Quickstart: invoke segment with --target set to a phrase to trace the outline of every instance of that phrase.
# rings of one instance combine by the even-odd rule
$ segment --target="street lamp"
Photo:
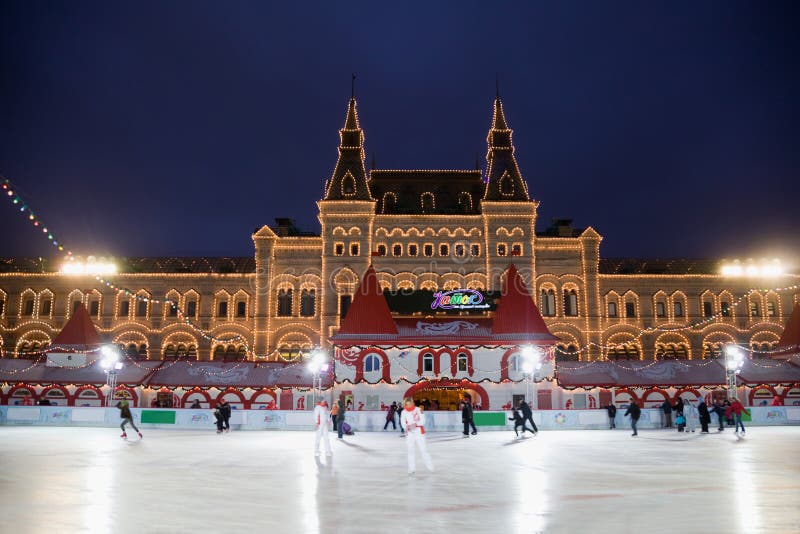
[[[107,406],[111,404],[116,387],[117,379],[117,374],[123,367],[119,347],[115,345],[104,345],[101,349],[102,358],[99,364],[106,374],[106,383],[109,387],[106,403]]]
[[[734,344],[729,344],[724,347],[725,363],[727,381],[728,397],[731,398],[736,396],[736,376],[740,373],[744,363],[745,357],[744,351],[738,346]]]
[[[522,358],[521,365],[521,369],[524,375],[526,375],[526,402],[530,403],[532,409],[535,408],[530,392],[531,384],[535,379],[535,375],[542,365],[541,361],[542,357],[541,351],[537,348],[532,346],[524,346],[521,352]]]
[[[313,377],[312,382],[313,405],[317,403],[317,392],[319,389],[319,395],[321,398],[322,380],[322,374],[328,372],[329,366],[325,352],[319,349],[312,354],[308,363],[308,367],[312,373]]]

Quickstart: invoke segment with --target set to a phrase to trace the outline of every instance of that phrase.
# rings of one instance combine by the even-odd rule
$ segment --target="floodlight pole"
[[[107,396],[106,403],[107,407],[111,405],[115,391],[117,382],[117,370],[113,367],[106,371],[107,376],[107,380],[106,382],[109,389]]]

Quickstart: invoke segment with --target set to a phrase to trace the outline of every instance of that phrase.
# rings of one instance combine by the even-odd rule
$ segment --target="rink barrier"
[[[0,425],[61,426],[77,426],[115,427],[120,424],[119,410],[115,408],[39,406],[0,406]],[[252,410],[233,410],[230,422],[234,430],[311,430],[314,424],[312,411]],[[131,408],[134,421],[146,428],[213,429],[216,422],[211,409],[161,409]],[[534,412],[533,418],[538,428],[547,430],[609,429],[609,421],[605,410],[549,410]],[[800,425],[800,407],[750,407],[751,416],[744,416],[745,425],[761,426]],[[346,420],[356,432],[382,431],[386,420],[385,411],[351,411],[346,414]],[[426,412],[426,429],[430,431],[463,431],[460,412]],[[513,422],[508,420],[510,412],[479,411],[474,414],[475,423],[480,431],[513,430]],[[662,412],[657,409],[643,409],[638,425],[639,429],[658,428],[662,426]],[[617,428],[627,428],[630,424],[630,417],[623,417],[624,410],[618,410],[615,420]],[[716,415],[712,415],[712,429],[717,426]]]

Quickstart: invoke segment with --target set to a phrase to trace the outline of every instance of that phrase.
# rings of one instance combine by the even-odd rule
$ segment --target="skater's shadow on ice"
[[[437,442],[457,441],[459,440],[466,439],[462,436],[460,435],[457,435],[453,436],[448,436],[440,438],[428,438],[428,441],[432,443]]]
[[[342,440],[340,443],[347,446],[358,450],[362,452],[374,452],[374,450],[363,446],[352,443],[348,441]]]
[[[502,444],[502,446],[510,446],[526,442],[528,438],[518,437],[520,438],[515,438],[512,440],[508,442]]]
[[[327,472],[331,470],[333,466],[332,456],[327,456],[324,463],[321,456],[315,456],[315,463],[317,468],[319,472]]]

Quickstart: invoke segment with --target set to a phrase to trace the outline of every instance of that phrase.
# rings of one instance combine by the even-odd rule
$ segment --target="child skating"
[[[427,469],[432,472],[434,468],[432,460],[427,450],[425,434],[425,417],[419,408],[415,406],[413,399],[409,397],[404,400],[404,408],[401,415],[401,426],[405,429],[408,461],[408,471],[409,475],[414,475],[416,467],[415,456],[415,445],[419,450]]]
[[[125,427],[128,422],[131,426],[137,433],[140,439],[143,438],[143,435],[135,425],[133,421],[133,417],[129,407],[128,401],[122,401],[117,403],[116,407],[120,410],[120,416],[122,420],[120,427],[122,431],[120,438],[127,439],[127,435]]]
[[[314,452],[315,456],[320,456],[320,441],[322,440],[324,447],[326,456],[332,455],[331,447],[329,437],[329,432],[331,419],[327,401],[323,400],[316,404],[314,409],[315,431],[315,437]]]
[[[514,430],[517,437],[520,435],[518,430],[521,426],[523,436],[524,438],[524,432],[528,431],[535,435],[535,432],[531,429],[528,428],[525,424],[525,420],[519,410],[515,409],[512,412],[512,416],[508,419],[514,421]]]

